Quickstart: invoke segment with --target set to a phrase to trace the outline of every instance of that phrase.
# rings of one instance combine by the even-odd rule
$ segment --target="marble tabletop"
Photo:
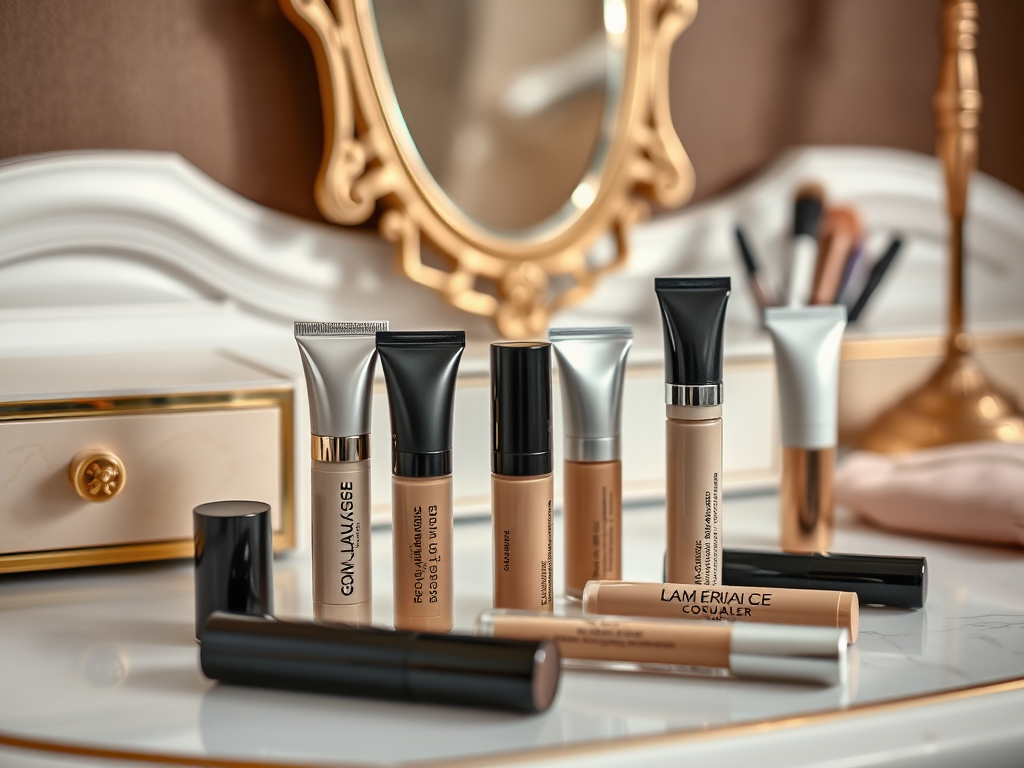
[[[185,561],[3,577],[0,585],[0,764],[42,766],[72,759],[4,748],[14,743],[41,749],[56,744],[100,754],[138,753],[198,764],[216,760],[294,765],[428,763],[447,764],[460,759],[472,764],[513,763],[539,748],[550,762],[604,748],[629,748],[650,736],[697,731],[728,740],[729,726],[846,709],[1024,677],[1024,554],[1020,550],[896,536],[864,526],[840,513],[834,551],[928,556],[930,571],[929,601],[923,610],[863,607],[860,636],[849,655],[849,683],[831,688],[737,680],[720,676],[671,676],[565,670],[557,700],[548,713],[532,716],[232,687],[207,681],[199,671],[193,623],[192,563]],[[458,521],[455,532],[456,629],[469,631],[477,614],[491,602],[491,536],[489,519]],[[624,512],[624,579],[660,581],[664,535],[664,508],[643,506]],[[777,499],[767,495],[725,498],[725,542],[732,547],[771,548],[777,545]],[[275,560],[275,605],[278,616],[311,617],[309,554],[298,552]],[[389,527],[374,528],[374,622],[387,627],[391,617],[391,539]],[[556,517],[556,554],[561,546],[560,517]]]

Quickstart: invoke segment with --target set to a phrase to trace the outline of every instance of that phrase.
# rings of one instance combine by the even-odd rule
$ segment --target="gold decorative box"
[[[275,551],[294,547],[293,460],[293,385],[289,378],[228,353],[204,350],[0,359],[0,573],[122,563],[192,556],[192,508],[203,502],[232,498],[261,500],[272,504]]]

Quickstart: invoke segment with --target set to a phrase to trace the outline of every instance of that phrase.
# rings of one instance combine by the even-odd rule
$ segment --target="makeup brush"
[[[893,238],[883,256],[876,262],[871,271],[866,284],[860,295],[849,310],[848,317],[848,323],[856,322],[873,294],[884,277],[902,246],[902,239],[898,236]]]
[[[806,183],[797,190],[794,209],[794,222],[789,269],[789,280],[785,303],[789,306],[806,306],[809,302],[812,289],[818,250],[818,230],[824,204],[825,190],[819,183]]]
[[[742,259],[748,274],[748,283],[752,294],[762,313],[768,307],[773,305],[772,291],[762,278],[757,261],[741,226],[737,224],[735,228],[735,234]]]
[[[837,300],[848,260],[861,238],[862,231],[859,218],[852,208],[845,207],[827,208],[820,227],[819,246],[810,304],[815,305],[825,305],[834,304]]]

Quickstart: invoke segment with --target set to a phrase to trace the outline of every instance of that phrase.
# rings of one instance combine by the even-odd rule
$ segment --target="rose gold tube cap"
[[[855,642],[857,638],[859,626],[859,600],[856,593],[848,592],[841,592],[839,600],[837,614],[837,626],[848,629],[850,637],[850,642]]]

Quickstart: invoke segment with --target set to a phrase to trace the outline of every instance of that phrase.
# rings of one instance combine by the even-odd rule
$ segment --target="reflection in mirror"
[[[563,221],[592,203],[597,186],[583,182],[588,173],[599,174],[617,112],[627,12],[621,0],[371,0],[378,37],[401,115],[415,148],[438,185],[463,213],[488,229],[512,232]]]

